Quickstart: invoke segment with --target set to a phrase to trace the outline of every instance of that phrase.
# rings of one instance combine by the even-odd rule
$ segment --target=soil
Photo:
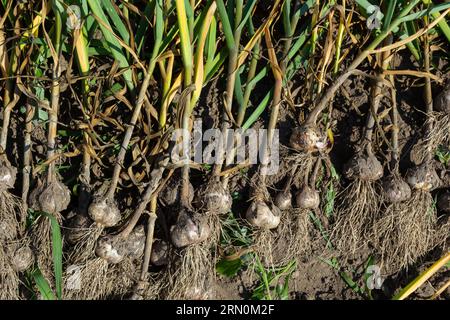
[[[372,248],[364,248],[357,252],[351,261],[343,261],[344,268],[338,270],[323,261],[335,255],[333,251],[327,250],[325,241],[318,241],[306,261],[300,261],[289,282],[289,295],[291,299],[370,299],[366,293],[358,293],[348,285],[340,275],[340,271],[346,272],[360,287],[364,287],[364,265],[369,257],[374,257],[376,262],[376,257]],[[370,80],[357,75],[346,81],[335,97],[332,112],[333,133],[335,138],[335,144],[330,154],[331,160],[337,171],[341,172],[343,165],[355,151],[361,136],[369,106],[369,96]],[[399,109],[399,132],[400,172],[405,173],[408,168],[416,164],[413,146],[418,142],[423,131],[422,125],[424,121],[423,87],[417,80],[399,76],[396,82],[397,102]],[[450,238],[445,245],[432,251],[411,267],[393,275],[385,276],[381,268],[382,288],[371,290],[372,299],[389,299],[449,250]],[[217,299],[251,299],[252,290],[260,281],[250,267],[233,278],[229,278],[218,275],[216,290]],[[297,110],[283,102],[278,125],[281,145],[287,145],[293,127],[298,125]],[[424,299],[429,297],[448,280],[450,269],[446,268],[427,282],[412,295],[412,299]],[[375,151],[380,160],[387,163],[391,159],[381,130],[376,130],[375,141]],[[238,192],[245,200],[248,192],[248,177],[234,176],[232,183],[231,192]],[[407,54],[397,57],[397,64],[405,69],[412,68],[412,60]],[[380,108],[380,112],[390,107],[389,91],[384,90]],[[282,190],[284,178],[277,177],[272,184],[272,191]],[[240,203],[233,206],[233,212],[239,216],[246,210],[247,206]],[[390,125],[389,116],[379,120],[382,128]],[[448,288],[439,298],[447,300],[450,296],[450,291]],[[447,169],[438,163],[438,170],[443,177]],[[286,247],[280,244],[275,255],[285,252]],[[301,76],[293,80],[291,87],[296,87],[296,83],[303,81]],[[340,188],[344,188],[348,181],[342,181]],[[215,107],[215,103],[209,102],[208,108]],[[252,170],[246,174],[251,177]],[[257,95],[253,101],[259,101]],[[298,104],[301,98],[296,98]],[[448,181],[443,184],[448,186]]]
[[[316,228],[313,232],[312,251],[297,262],[297,266],[289,281],[289,298],[305,300],[352,299],[389,299],[450,249],[450,241],[432,251],[407,269],[387,277],[381,268],[382,287],[371,292],[371,297],[365,292],[359,292],[349,284],[349,278],[359,287],[365,287],[365,264],[370,257],[377,264],[377,255],[371,247],[360,248],[350,260],[337,255],[336,251],[329,249],[322,233]],[[353,76],[343,84],[334,98],[329,116],[335,143],[329,155],[331,162],[338,173],[342,172],[343,165],[355,152],[359,146],[369,107],[371,80],[360,76]],[[96,190],[111,177],[115,156],[128,119],[129,110],[119,110],[117,99],[102,96],[109,88],[107,81],[100,80],[98,124],[94,129],[100,141],[92,143],[95,155],[91,168],[91,189]],[[413,148],[423,135],[424,110],[422,82],[415,78],[399,76],[395,84],[399,114],[400,173],[404,174],[406,170],[417,163]],[[146,157],[140,155],[151,153],[147,149],[152,138],[148,131],[148,123],[153,121],[148,114],[141,117],[135,129],[131,146],[126,158],[118,189],[115,196],[124,221],[138,204],[153,160],[152,156]],[[251,299],[253,291],[259,283],[258,275],[250,265],[246,265],[233,278],[217,275],[214,287],[215,299]],[[203,119],[203,130],[218,128],[223,111],[224,76],[208,83],[193,115],[193,119]],[[292,129],[298,126],[308,113],[311,101],[306,92],[300,91],[282,102],[278,124],[280,143],[285,153]],[[70,90],[66,90],[61,101],[60,130],[66,133],[59,136],[58,145],[66,151],[81,150],[81,139],[77,131],[83,122],[78,106],[70,97]],[[256,165],[239,171],[230,178],[229,192],[236,197],[231,210],[236,218],[243,218],[248,206]],[[22,126],[25,115],[15,108],[11,123],[11,132],[8,149],[8,157],[16,167],[20,167],[23,136],[18,128]],[[69,152],[58,161],[58,170],[63,182],[76,195],[81,182],[76,178],[82,157],[72,157]],[[391,124],[389,117],[380,118],[374,137],[374,151],[379,160],[386,165],[390,160],[389,145],[386,141],[387,129]],[[46,153],[46,140],[45,125],[36,119],[33,123],[32,146],[34,169],[45,160]],[[176,208],[159,206],[155,238],[169,240],[169,227],[176,219]],[[412,298],[423,299],[430,296],[450,278],[450,268],[445,268],[413,294]],[[282,189],[289,173],[286,161],[282,157],[281,172],[268,180],[268,192],[273,197]],[[211,168],[201,168],[201,170],[191,170],[191,181],[196,191],[212,177]],[[247,111],[247,116],[272,86],[268,81],[260,84],[251,99],[253,104]],[[403,69],[416,69],[409,54],[398,55],[397,67]],[[305,70],[300,70],[289,86],[291,92],[305,84]],[[281,259],[287,250],[285,239],[279,239],[272,254]],[[449,168],[436,162],[444,186],[450,186]],[[392,105],[385,87],[380,108],[380,114]],[[342,178],[332,183],[339,194],[350,182]],[[268,122],[269,112],[265,112],[253,127],[262,128]],[[73,195],[69,208],[61,213],[65,218],[77,205],[77,198]],[[94,75],[100,79],[110,76],[105,68],[91,68],[99,73]],[[333,223],[333,216],[329,220],[322,214],[319,218],[324,221],[325,229]],[[160,93],[155,90],[150,94],[150,100],[158,101]],[[446,289],[439,299],[450,299],[450,289]],[[65,219],[62,229],[70,227],[70,222]],[[445,189],[441,188],[432,192],[434,197]],[[331,261],[338,261],[339,266],[330,266]],[[436,94],[441,88],[437,86],[432,89]],[[385,165],[385,175],[389,173],[389,167]],[[361,69],[370,69],[367,62]],[[320,185],[323,196],[325,184]],[[107,231],[113,233],[118,231],[114,228]],[[33,176],[34,182],[41,175]],[[324,121],[319,124],[323,130]],[[177,172],[174,179],[180,179]],[[445,65],[438,68],[444,71]],[[294,189],[300,187],[297,182]],[[286,103],[291,99],[293,103]]]

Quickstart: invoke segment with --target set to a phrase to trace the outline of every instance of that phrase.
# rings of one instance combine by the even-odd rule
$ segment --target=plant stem
[[[28,194],[30,186],[31,162],[32,158],[31,147],[31,143],[32,122],[34,115],[35,110],[30,98],[27,99],[26,108],[25,126],[24,135],[24,145],[23,143],[24,151],[23,159],[22,180],[22,204],[26,213],[28,206]]]
[[[370,156],[372,153],[372,144],[374,127],[376,123],[376,118],[382,96],[383,81],[384,79],[383,71],[387,69],[389,65],[389,51],[386,51],[379,55],[377,61],[381,62],[381,69],[378,73],[374,84],[372,87],[370,108],[365,128],[365,132],[364,139],[366,143],[367,152]],[[385,40],[386,45],[390,44],[393,41],[391,36]]]
[[[177,18],[179,27],[180,41],[184,71],[184,90],[188,90],[184,98],[183,97],[184,102],[181,126],[183,131],[183,148],[187,147],[188,141],[187,143],[188,136],[191,108],[190,104],[191,96],[189,89],[192,83],[193,63],[192,45],[190,36],[191,32],[188,24],[184,0],[176,0],[176,4]],[[184,207],[189,207],[189,164],[188,159],[186,159],[182,169],[182,181],[181,202]],[[183,155],[187,155],[188,151],[187,150],[183,150]]]
[[[227,29],[227,44],[229,55],[227,74],[226,95],[223,116],[222,130],[223,136],[223,145],[226,149],[227,143],[227,136],[226,134],[227,130],[230,125],[230,115],[232,115],[232,108],[234,91],[237,72],[238,74],[238,52],[242,28],[236,28],[240,23],[242,18],[243,0],[237,0],[236,3],[234,22],[235,29],[232,35],[229,34],[231,30]],[[221,162],[215,165],[213,173],[215,176],[219,176],[223,165]],[[223,5],[223,1],[218,1],[219,12],[222,16],[222,21],[228,21],[223,14],[224,8],[220,6]],[[223,160],[223,150],[221,150],[218,158]],[[228,181],[223,181],[224,185],[226,185]],[[226,176],[224,179],[227,180]]]
[[[150,206],[150,210],[148,213],[149,215],[147,223],[147,234],[142,265],[139,279],[139,283],[135,290],[135,294],[139,288],[139,284],[143,284],[147,276],[151,257],[154,234],[155,223],[157,218],[156,210],[157,202],[157,198],[158,197],[154,196],[151,201]]]
[[[275,83],[274,92],[272,103],[272,110],[270,116],[268,127],[267,138],[267,148],[264,148],[264,154],[263,158],[264,160],[262,164],[260,173],[264,173],[261,178],[263,183],[264,183],[266,175],[265,171],[267,168],[269,161],[268,157],[272,149],[273,137],[277,122],[278,122],[279,109],[281,100],[281,93],[283,81],[283,75],[278,63],[273,45],[271,40],[270,31],[266,28],[265,35],[265,39],[268,49],[269,57],[273,74],[275,79]]]
[[[60,86],[61,68],[60,64],[61,44],[62,20],[60,15],[57,9],[54,9],[55,15],[55,34],[53,58],[52,75],[51,100],[49,115],[49,119],[47,141],[47,160],[51,160],[55,154],[56,148],[57,127],[58,121],[60,90]],[[47,183],[49,184],[55,180],[55,162],[51,161],[49,164],[47,174]]]
[[[147,90],[156,65],[156,62],[162,40],[162,25],[163,23],[162,6],[161,0],[158,0],[159,4],[155,6],[156,22],[157,26],[154,28],[160,32],[155,32],[155,40],[151,58],[137,98],[135,107],[123,140],[121,146],[114,168],[112,180],[107,192],[106,197],[112,199],[114,195],[119,179],[120,174],[126,154],[133,132],[141,111],[142,106],[146,97]]]
[[[392,85],[393,86],[391,90],[392,109],[391,113],[392,119],[392,158],[393,170],[396,175],[399,170],[399,155],[398,134],[399,130],[398,119],[398,109],[397,105],[396,98],[395,79],[393,75],[390,75],[389,78]]]
[[[395,28],[399,26],[402,21],[402,18],[408,14],[419,2],[421,0],[411,0],[405,7],[398,16],[387,28],[382,30],[378,36],[357,56],[346,70],[336,79],[334,81],[333,85],[328,88],[306,119],[305,124],[312,125],[317,122],[318,117],[325,108],[327,104],[334,96],[336,92],[343,84],[358,66],[368,57],[372,50],[376,48]]]
[[[155,193],[158,188],[164,172],[165,168],[169,161],[169,158],[167,157],[157,164],[156,168],[151,171],[149,183],[144,193],[138,206],[135,210],[131,218],[128,222],[125,228],[119,233],[122,238],[127,238],[136,225],[145,209]]]
[[[433,105],[431,85],[431,81],[430,77],[425,77],[425,100],[427,121],[426,123],[427,125],[426,130],[429,134],[433,129],[433,115],[432,117],[433,109]],[[424,68],[426,73],[430,73],[430,47],[428,33],[424,33]],[[433,156],[432,143],[428,143],[427,148],[426,161],[429,162],[432,160]],[[426,24],[428,21],[427,17],[424,16]]]

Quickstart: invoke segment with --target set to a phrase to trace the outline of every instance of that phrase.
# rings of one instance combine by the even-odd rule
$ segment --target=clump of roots
[[[147,275],[144,280],[139,280],[133,291],[133,293],[128,300],[154,300],[159,298],[161,292],[164,287],[164,285],[160,278],[161,274],[157,273],[159,274],[153,275]]]
[[[97,257],[90,257],[85,260],[80,260],[73,263],[67,268],[64,277],[66,285],[66,299],[103,299],[112,296],[122,296],[126,294],[135,282],[137,269],[134,261],[139,259],[143,254],[145,243],[145,234],[143,226],[138,226],[125,238],[119,236],[108,235],[98,239],[95,250]]]
[[[346,188],[341,196],[341,202],[337,209],[337,215],[334,227],[332,233],[332,238],[337,247],[343,255],[350,254],[354,254],[358,248],[362,247],[368,243],[371,226],[373,226],[378,217],[380,204],[379,201],[379,196],[375,189],[374,185],[372,181],[366,181],[358,179],[353,182],[350,186]]]
[[[424,138],[415,145],[411,153],[412,155],[413,161],[417,164],[425,162],[429,154],[434,154],[438,148],[438,147],[442,145],[446,146],[450,145],[450,114],[447,110],[447,112],[434,112],[429,115],[424,126],[429,129],[425,134]]]
[[[374,227],[374,244],[381,254],[381,260],[383,264],[383,272],[390,274],[397,272],[405,268],[414,263],[438,244],[436,240],[436,232],[437,220],[436,213],[433,208],[433,199],[430,193],[419,190],[415,190],[410,199],[404,202],[389,205],[386,209],[383,217],[377,221]]]
[[[5,189],[0,189],[0,241],[7,241],[15,239],[18,235],[25,227],[20,225],[19,221],[25,221],[25,213],[20,199],[15,196]]]
[[[29,194],[29,204],[32,209],[38,211],[53,215],[55,217],[59,224],[61,224],[62,218],[60,212],[66,209],[70,201],[70,192],[66,186],[56,179],[54,179],[48,182],[43,183],[39,182],[34,190]],[[49,217],[43,214],[37,218],[31,230],[31,237],[33,244],[37,250],[37,259],[38,265],[44,275],[48,279],[52,279],[52,240],[51,221]]]
[[[176,223],[171,227],[170,232],[171,242],[177,249],[168,264],[168,271],[153,285],[161,291],[162,297],[169,299],[184,299],[201,300],[214,298],[211,289],[215,280],[215,264],[216,258],[213,249],[220,239],[220,219],[218,213],[209,211],[202,213],[194,212],[182,207],[179,213]],[[155,248],[151,258],[152,262],[156,265],[167,262],[167,255],[169,248],[167,243],[159,242]]]
[[[199,244],[186,247],[179,252],[179,260],[170,266],[169,275],[169,285],[166,297],[168,299],[197,300],[205,300],[214,298],[214,293],[212,289],[215,277],[214,266],[214,261],[211,257],[210,250],[210,246],[206,241]]]
[[[94,255],[97,240],[101,235],[103,231],[103,228],[99,227],[88,217],[82,214],[77,214],[69,223],[66,235],[66,240],[73,246],[68,257],[68,261],[71,263],[81,263],[86,261]]]
[[[113,284],[107,281],[108,277],[112,270],[107,261],[101,258],[93,258],[95,259],[90,259],[81,264],[72,264],[67,267],[65,271],[63,280],[64,282],[64,287],[65,299],[75,300],[90,299],[97,299],[106,298],[112,290],[111,288]]]
[[[97,240],[100,236],[105,228],[114,227],[120,222],[121,218],[120,212],[115,201],[105,196],[106,184],[94,195],[93,200],[87,208],[87,214],[79,212],[70,220],[67,231],[67,241],[73,245],[69,259],[73,263],[79,263],[86,260],[93,255]]]
[[[0,245],[0,300],[15,300],[20,299],[19,290],[19,279],[18,274],[13,268],[10,262],[7,250],[7,246],[2,243]]]
[[[297,153],[295,154],[287,155],[286,160],[286,164],[285,173],[288,173],[293,176],[292,179],[292,184],[298,188],[300,188],[303,184],[309,180],[310,173],[313,171],[315,163],[317,162],[317,157],[315,157],[311,154],[307,153]]]
[[[282,257],[274,257],[273,260],[277,265],[285,265],[293,259],[299,261],[306,257],[309,252],[311,252],[312,244],[312,236],[311,231],[313,228],[309,214],[311,210],[302,208],[291,208],[283,217],[280,226],[280,230],[278,230],[278,236],[275,242],[274,246],[281,246],[280,250],[275,250],[275,252],[282,252]]]
[[[66,270],[64,277],[65,299],[84,300],[103,299],[113,297],[121,297],[129,292],[135,280],[136,274],[136,267],[132,260],[127,257],[122,260],[120,264],[111,264],[101,258],[89,259],[85,264],[72,264]]]

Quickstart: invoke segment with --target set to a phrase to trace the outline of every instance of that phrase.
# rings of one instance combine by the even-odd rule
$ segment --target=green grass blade
[[[236,79],[235,77],[234,92],[235,98],[240,106],[242,106],[244,103],[244,97],[242,89],[242,85],[240,75],[242,71],[244,68],[244,66],[242,66],[237,72]]]
[[[176,5],[177,17],[180,35],[180,40],[181,50],[184,68],[184,82],[186,88],[191,84],[192,79],[193,57],[190,34],[189,33],[187,10],[186,4],[184,0],[176,0]]]
[[[127,87],[133,92],[135,88],[132,78],[132,72],[129,68],[129,63],[121,48],[122,47],[118,41],[110,31],[112,29],[110,24],[98,0],[87,0],[93,14],[104,23],[98,23],[98,24],[104,36],[111,54],[118,61],[121,68],[128,68],[123,74]]]
[[[244,26],[248,20],[252,13],[253,9],[257,2],[257,0],[249,0],[244,8],[242,18],[237,28],[235,29],[239,29],[242,30]]]
[[[397,2],[397,0],[392,0],[387,3],[388,7],[387,8],[383,23],[385,27],[386,26],[390,25],[395,9]]]
[[[218,70],[221,68],[228,56],[228,49],[224,46],[214,58],[214,60],[210,61],[209,60],[205,66],[205,83],[212,79],[213,76],[217,75]]]
[[[226,11],[227,9],[227,15],[229,18],[230,25],[234,30],[234,23],[235,25],[234,18],[234,14],[236,6],[236,0],[228,0],[227,2],[227,6]]]
[[[422,57],[420,49],[420,46],[418,46],[417,39],[406,44],[407,47],[413,55],[414,57],[417,61],[421,61]],[[400,39],[402,40],[410,36],[416,32],[416,29],[413,21],[408,21],[403,24],[404,28],[404,34],[400,35]]]
[[[432,15],[436,13],[438,13],[447,9],[450,8],[450,3],[442,3],[444,4],[435,5],[429,8],[429,9],[418,11],[418,12],[407,15],[406,15],[400,19],[400,22],[413,21],[421,18],[427,15]]]
[[[143,14],[139,22],[137,29],[136,28],[135,40],[137,48],[137,53],[140,53],[142,47],[145,42],[149,27],[150,27],[150,22],[148,17],[154,16],[153,15],[153,13],[156,1],[152,1],[147,3],[144,9]]]
[[[114,4],[109,0],[109,4],[108,2],[103,0],[101,3],[104,9],[107,13],[111,20],[111,22],[114,27],[114,29],[116,29],[120,35],[122,40],[128,45],[130,44],[130,36],[128,30],[120,17],[116,11],[114,7]]]
[[[441,30],[441,31],[447,39],[447,40],[450,44],[450,28],[446,20],[444,19],[443,19],[438,22],[438,25]],[[422,0],[422,1],[425,5],[429,5],[433,3],[431,0]],[[439,14],[437,13],[432,13],[431,16],[435,19],[439,18]]]
[[[251,127],[254,123],[264,111],[272,99],[274,91],[272,88],[266,95],[257,107],[245,122],[242,127],[244,131]]]
[[[217,34],[217,20],[213,17],[208,34],[206,46],[206,65],[214,60],[215,53],[217,48],[216,44]]]
[[[56,299],[47,280],[44,278],[40,270],[36,269],[33,273],[33,275],[32,275],[38,289],[42,296],[44,300],[56,300]]]
[[[230,21],[230,18],[224,4],[223,0],[217,0],[217,6],[219,14],[220,19],[222,23],[223,33],[224,31],[226,43],[229,50],[233,50],[235,47],[234,35],[232,29]]]
[[[285,31],[285,34],[291,34],[292,32],[290,20],[290,12],[291,2],[290,0],[286,0],[283,5],[282,8],[282,17],[283,27]]]
[[[62,239],[61,232],[59,224],[57,220],[54,216],[47,213],[43,213],[46,217],[50,219],[51,223],[52,235],[52,251],[54,267],[54,272],[56,292],[57,298],[61,301],[62,295]]]

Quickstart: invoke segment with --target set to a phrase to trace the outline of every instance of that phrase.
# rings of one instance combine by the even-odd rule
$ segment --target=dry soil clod
[[[450,214],[450,194],[449,190],[438,196],[438,198],[437,205],[438,209],[444,213],[449,214]]]
[[[449,82],[442,92],[440,92],[433,101],[434,105],[433,105],[436,110],[445,114],[450,115],[450,82]]]

